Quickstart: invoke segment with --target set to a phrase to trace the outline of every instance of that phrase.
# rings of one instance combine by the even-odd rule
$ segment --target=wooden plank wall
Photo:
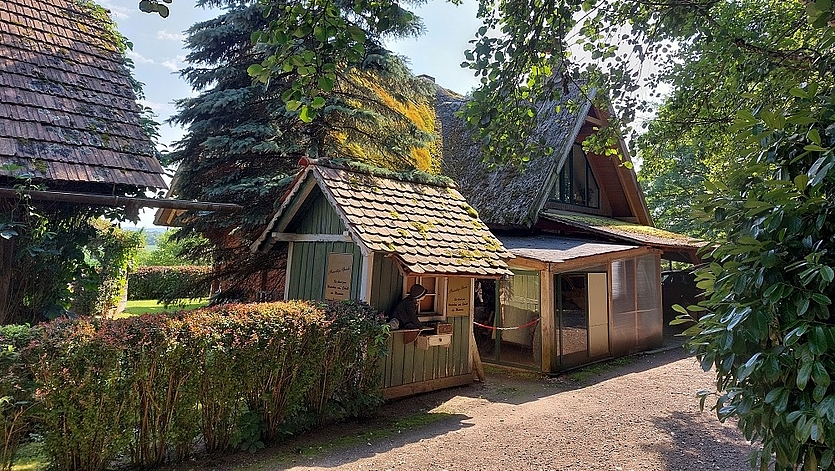
[[[353,253],[353,264],[351,286],[351,299],[362,299],[362,256],[358,246],[350,242],[293,242],[293,253],[290,263],[288,281],[288,299],[316,300],[324,298],[324,287],[328,254],[333,253]],[[343,234],[345,227],[333,208],[317,187],[311,200],[287,229],[302,234]]]
[[[429,347],[428,351],[417,348],[415,342],[403,344],[404,331],[393,331],[388,341],[388,355],[384,364],[384,387],[388,389],[395,388],[399,393],[386,395],[389,397],[396,397],[459,384],[465,384],[471,381],[471,374],[469,360],[471,317],[450,317],[447,321],[453,323],[452,341],[450,347]],[[427,388],[429,384],[440,385],[439,387]],[[448,384],[442,383],[445,380],[453,380]],[[404,387],[412,384],[414,387]]]
[[[324,290],[328,253],[353,253],[353,262],[351,286],[351,299],[361,299],[362,271],[362,256],[358,246],[349,242],[295,242],[293,248],[293,255],[291,260],[288,280],[288,299],[296,299],[311,300],[324,299]]]
[[[402,288],[403,284],[403,277],[398,268],[396,262],[382,254],[375,254],[373,261],[371,287],[371,298],[369,304],[376,309],[389,315],[395,304],[403,298]]]

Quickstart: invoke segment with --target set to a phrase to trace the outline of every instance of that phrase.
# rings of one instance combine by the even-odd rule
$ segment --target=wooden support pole
[[[484,382],[486,378],[480,356],[475,339],[474,335],[474,331],[471,324],[469,329],[470,333],[470,341],[474,348],[471,348],[472,354],[472,370],[473,376],[475,380],[480,382]]]

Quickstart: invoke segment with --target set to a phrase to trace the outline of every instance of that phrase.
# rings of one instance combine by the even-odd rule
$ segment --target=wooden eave
[[[613,262],[611,261],[642,256],[651,253],[657,253],[661,255],[662,251],[648,246],[637,246],[635,247],[615,252],[610,252],[575,258],[560,262],[548,262],[527,256],[521,255],[514,253],[515,257],[510,263],[511,267],[518,266],[545,271],[552,274],[572,272],[599,265]]]
[[[17,198],[24,195],[38,201],[49,201],[91,205],[96,206],[125,207],[131,208],[150,207],[180,210],[214,211],[219,212],[235,212],[241,210],[242,206],[236,204],[207,202],[171,199],[161,199],[138,197],[131,197],[69,192],[37,190],[25,190],[10,188],[0,188],[0,198]]]
[[[637,235],[632,237],[628,232],[620,231],[615,232],[586,224],[572,222],[564,220],[557,220],[541,218],[536,227],[542,231],[557,233],[572,237],[595,237],[602,240],[608,240],[614,242],[626,242],[638,245],[653,247],[662,251],[665,259],[689,263],[698,264],[702,262],[701,258],[698,253],[702,246],[696,241],[678,243],[670,240],[648,240]],[[581,217],[585,215],[578,213]]]
[[[347,219],[344,213],[333,197],[327,190],[321,180],[321,176],[316,173],[315,165],[307,165],[297,176],[291,184],[289,189],[282,197],[282,204],[264,232],[251,246],[251,252],[268,252],[276,242],[285,241],[283,242],[300,241],[299,236],[285,232],[288,227],[315,188],[318,187],[338,216],[346,229],[345,235],[337,235],[340,241],[350,241],[356,243],[362,255],[367,256],[372,252],[359,238],[354,236]],[[325,241],[325,234],[315,238]]]

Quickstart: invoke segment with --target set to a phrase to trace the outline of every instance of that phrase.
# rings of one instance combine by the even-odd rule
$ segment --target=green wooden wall
[[[389,352],[384,367],[384,384],[386,388],[456,376],[470,374],[469,361],[469,350],[471,322],[471,317],[466,317],[450,317],[447,321],[453,323],[453,330],[452,341],[450,347],[436,346],[423,350],[417,347],[415,341],[405,345],[403,341],[404,332],[394,330],[388,341]]]
[[[363,258],[358,246],[351,242],[294,242],[290,263],[289,276],[287,280],[288,286],[288,299],[316,300],[324,299],[326,271],[328,254],[333,253],[353,253],[353,259],[351,290],[351,299],[361,299],[362,266]]]
[[[384,370],[384,384],[386,388],[405,386],[436,380],[470,375],[469,360],[471,317],[451,317],[447,321],[453,324],[453,333],[450,347],[430,347],[426,350],[418,349],[414,341],[404,345],[404,331],[393,331],[388,340],[389,354],[381,366]],[[294,242],[290,256],[288,278],[288,299],[318,300],[324,298],[327,260],[329,253],[351,253],[353,257],[351,299],[360,299],[364,295],[360,291],[362,284],[362,268],[363,258],[358,246],[351,242]],[[336,212],[318,188],[288,226],[287,231],[302,234],[342,234],[346,229]],[[374,308],[388,314],[403,295],[403,277],[394,260],[381,254],[374,254],[371,275],[371,298],[369,302]]]
[[[304,234],[342,234],[346,229],[338,215],[334,209],[322,193],[319,187],[315,188],[305,204],[300,209],[297,215],[290,223],[286,231]]]
[[[389,314],[397,302],[399,302],[403,297],[402,287],[403,283],[403,277],[400,272],[395,261],[383,254],[375,254],[373,261],[371,288],[371,297],[369,304],[376,309]]]
[[[295,242],[293,244],[288,281],[288,299],[298,299],[311,300],[324,299],[327,260],[330,253],[353,253],[353,261],[351,287],[351,299],[361,299],[362,269],[363,258],[358,246],[351,242]],[[287,231],[304,234],[342,234],[346,228],[333,208],[317,187],[297,216],[290,224]]]

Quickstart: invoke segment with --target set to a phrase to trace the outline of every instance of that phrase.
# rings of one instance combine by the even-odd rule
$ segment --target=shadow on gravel
[[[410,409],[418,408],[431,409],[447,402],[457,396],[486,400],[490,402],[518,405],[540,399],[557,393],[585,388],[620,376],[647,371],[688,357],[680,342],[654,352],[639,353],[628,357],[608,360],[581,368],[565,372],[553,377],[545,377],[537,373],[503,370],[497,367],[486,365],[487,377],[485,382],[444,390],[432,392],[387,403],[383,408]],[[694,358],[694,366],[698,367]]]
[[[647,451],[661,457],[667,465],[663,469],[670,471],[710,470],[739,471],[751,469],[748,464],[748,456],[754,448],[742,438],[737,429],[731,425],[717,428],[713,421],[719,420],[712,414],[705,414],[677,412],[668,417],[660,417],[653,420],[656,428],[665,434],[650,445],[642,445]],[[708,420],[712,424],[705,424]]]
[[[285,455],[283,459],[278,457],[271,463],[282,465],[280,469],[292,469],[297,466],[304,467],[315,463],[315,467],[328,468],[337,467],[379,454],[395,451],[399,448],[416,441],[420,441],[473,426],[464,422],[469,416],[462,414],[451,414],[439,412],[423,412],[424,418],[428,418],[428,422],[415,426],[415,416],[409,416],[391,426],[379,428],[349,437],[347,441],[327,441],[325,447],[312,445],[297,449],[298,456]],[[258,468],[246,468],[246,471],[254,471]],[[404,426],[398,427],[398,423]]]

